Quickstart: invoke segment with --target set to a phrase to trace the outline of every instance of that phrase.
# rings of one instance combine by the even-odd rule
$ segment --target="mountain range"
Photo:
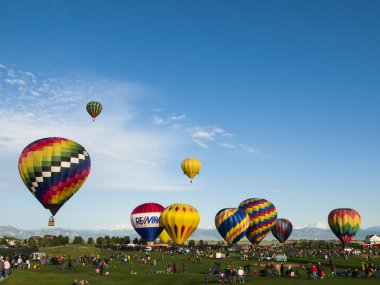
[[[80,236],[85,239],[91,237],[96,238],[100,236],[117,236],[119,237],[128,236],[132,239],[139,237],[135,230],[129,227],[114,227],[110,229],[86,230],[78,230],[58,228],[49,228],[34,230],[24,230],[15,228],[11,226],[0,226],[0,236],[17,238],[18,239],[27,239],[32,236],[55,235],[69,236],[71,240],[76,236]],[[323,224],[317,223],[317,224],[294,228],[291,236],[290,237],[291,240],[325,240],[336,239],[333,233]],[[189,239],[215,241],[223,240],[215,228],[206,229],[202,228],[198,228]],[[360,230],[357,234],[355,240],[364,240],[365,236],[375,234],[380,235],[380,226],[376,226]],[[274,240],[274,238],[270,232],[265,240]]]

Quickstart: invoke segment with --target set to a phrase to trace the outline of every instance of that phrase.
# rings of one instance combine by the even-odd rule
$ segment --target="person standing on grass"
[[[2,256],[0,256],[0,280],[3,279],[4,271],[4,260]]]
[[[331,276],[334,277],[336,273],[336,268],[335,264],[332,264],[331,269]]]
[[[240,267],[239,268],[239,269],[237,273],[239,278],[239,283],[242,284],[244,283],[244,277],[245,273],[243,269]]]
[[[8,258],[7,257],[4,261],[4,278],[8,277],[8,274],[9,276],[11,266]]]

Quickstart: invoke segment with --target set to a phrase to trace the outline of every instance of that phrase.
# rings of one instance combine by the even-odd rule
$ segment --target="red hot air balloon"
[[[348,208],[339,208],[331,211],[328,216],[328,223],[332,231],[338,238],[342,242],[343,246],[347,246],[352,240],[357,232],[359,231],[361,223],[361,216],[356,210]]]
[[[151,243],[155,241],[160,234],[164,228],[160,224],[160,220],[161,214],[164,209],[162,205],[155,203],[146,203],[138,206],[133,210],[130,217],[132,225],[136,231],[146,242]]]
[[[281,243],[286,243],[284,242],[288,239],[292,232],[293,227],[291,222],[289,220],[281,218],[278,218],[276,224],[274,227],[272,227],[271,231],[274,237]]]

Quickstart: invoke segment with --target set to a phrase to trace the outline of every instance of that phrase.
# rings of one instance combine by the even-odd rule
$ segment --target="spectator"
[[[10,272],[10,270],[11,266],[9,261],[7,257],[4,261],[4,278],[7,278]]]
[[[243,269],[240,267],[239,268],[239,269],[237,273],[237,274],[239,278],[239,283],[242,284],[244,283],[244,277],[245,273]]]

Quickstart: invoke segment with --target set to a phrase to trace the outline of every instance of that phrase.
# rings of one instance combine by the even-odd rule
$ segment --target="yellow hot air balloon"
[[[198,174],[201,168],[201,161],[196,158],[187,158],[183,160],[181,164],[181,167],[185,175],[186,174],[190,179],[192,183],[193,178]]]
[[[172,240],[174,244],[183,245],[185,242],[197,228],[199,224],[200,220],[200,216],[197,210],[191,205],[185,204],[175,203],[177,204],[172,204],[165,208],[161,214],[161,222],[167,232]]]
[[[163,243],[167,243],[170,239],[170,237],[166,230],[164,229],[159,236],[159,238]]]

